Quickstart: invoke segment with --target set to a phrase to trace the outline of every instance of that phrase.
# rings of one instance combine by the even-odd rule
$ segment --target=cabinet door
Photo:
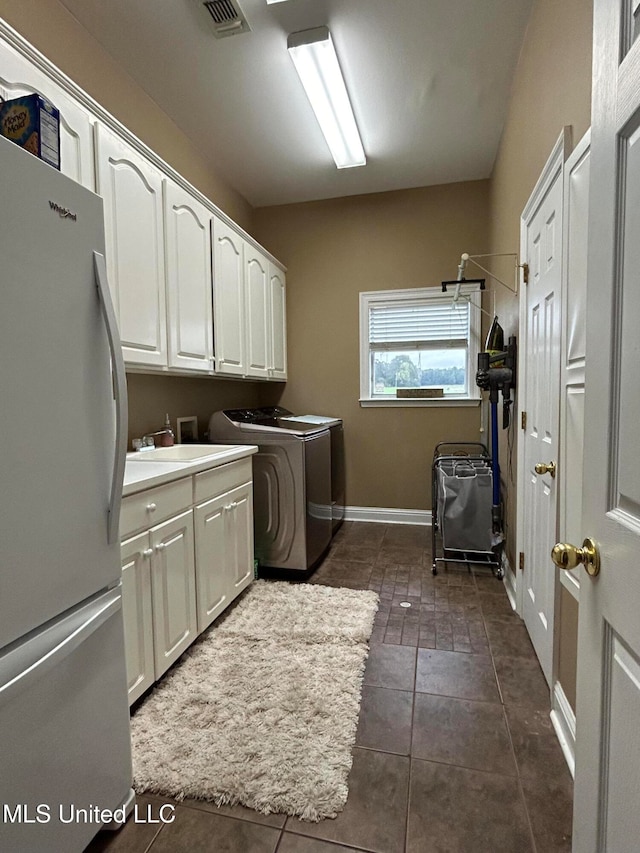
[[[92,118],[87,110],[42,71],[5,42],[0,41],[0,96],[6,100],[28,94],[37,92],[50,101],[60,111],[60,163],[62,172],[91,190],[95,190],[94,151],[92,131]]]
[[[231,523],[231,502],[225,493],[195,508],[196,567],[198,631],[202,631],[230,604],[229,589],[229,571],[227,567],[229,544],[229,531]]]
[[[231,504],[231,535],[229,543],[230,554],[228,563],[229,571],[228,579],[230,600],[234,598],[253,581],[254,573],[254,541],[252,483],[247,483],[235,489],[226,496]]]
[[[152,591],[154,634],[155,668],[157,679],[172,664],[193,641],[197,635],[193,522],[193,510],[188,511],[150,530],[152,555]]]
[[[150,546],[148,533],[144,533],[122,543],[121,549],[122,569],[122,597],[127,678],[129,702],[130,705],[155,682],[153,638],[153,620],[152,616]]]
[[[168,339],[169,367],[207,372],[213,371],[212,285],[211,230],[212,214],[186,191],[170,180],[164,180],[164,192],[167,269],[168,321]]]
[[[274,265],[270,263],[269,280],[270,339],[271,346],[270,351],[269,377],[275,380],[285,380],[287,376],[286,335],[286,289],[285,274]]]
[[[270,352],[270,318],[268,306],[268,274],[269,264],[262,254],[246,243],[245,248],[245,283],[246,305],[247,375],[254,377],[267,378],[269,370]]]
[[[225,375],[246,375],[245,339],[244,260],[244,240],[240,235],[215,216],[212,222],[213,244],[213,290],[214,296],[213,307],[214,343],[216,372]]]
[[[197,507],[195,513],[198,618],[198,630],[203,631],[253,579],[253,562],[254,558],[253,535],[252,484],[248,482]]]
[[[97,165],[97,188],[104,201],[108,274],[117,316],[125,361],[131,365],[167,366],[162,174],[122,139],[100,123],[96,123]]]

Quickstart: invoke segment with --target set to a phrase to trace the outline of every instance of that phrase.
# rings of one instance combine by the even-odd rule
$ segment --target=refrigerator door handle
[[[38,636],[0,658],[0,703],[5,703],[56,666],[77,648],[103,624],[121,608],[121,591],[118,587],[45,631]]]
[[[116,430],[113,471],[108,516],[108,532],[107,540],[110,545],[119,542],[119,521],[126,453],[128,422],[128,409],[125,368],[117,322],[108,284],[105,256],[94,250],[94,271],[106,326],[112,362],[116,407]]]

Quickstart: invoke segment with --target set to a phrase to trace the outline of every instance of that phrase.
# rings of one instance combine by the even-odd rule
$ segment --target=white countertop
[[[156,450],[128,453],[126,457],[123,490],[124,497],[137,492],[229,463],[256,453],[259,449],[253,445],[187,445],[197,452],[196,447],[202,448],[202,454],[192,459],[178,461],[162,459],[164,447]],[[176,447],[188,447],[185,445],[176,445]]]

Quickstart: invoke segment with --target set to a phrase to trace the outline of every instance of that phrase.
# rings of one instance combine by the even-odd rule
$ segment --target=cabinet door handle
[[[157,507],[156,503],[151,502],[153,503],[149,503],[146,507],[147,512],[153,512],[155,511]]]
[[[162,551],[166,549],[166,544],[161,542],[162,543],[158,543],[155,547],[155,550],[158,552]]]
[[[153,549],[149,548],[142,550],[142,555],[144,558],[148,558],[152,556],[153,553]]]
[[[224,511],[227,512],[231,511],[233,505],[231,504],[224,506]]]

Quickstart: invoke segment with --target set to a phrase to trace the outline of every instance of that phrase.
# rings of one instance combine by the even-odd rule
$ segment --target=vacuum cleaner
[[[492,502],[492,520],[493,532],[498,542],[502,542],[502,512],[500,496],[500,476],[498,434],[498,405],[500,392],[503,406],[502,429],[508,429],[510,422],[512,401],[511,392],[515,389],[517,348],[515,336],[509,337],[506,349],[504,345],[504,333],[495,315],[488,334],[484,352],[478,353],[478,367],[476,377],[476,384],[481,389],[489,392],[491,419],[491,451],[493,487]]]

